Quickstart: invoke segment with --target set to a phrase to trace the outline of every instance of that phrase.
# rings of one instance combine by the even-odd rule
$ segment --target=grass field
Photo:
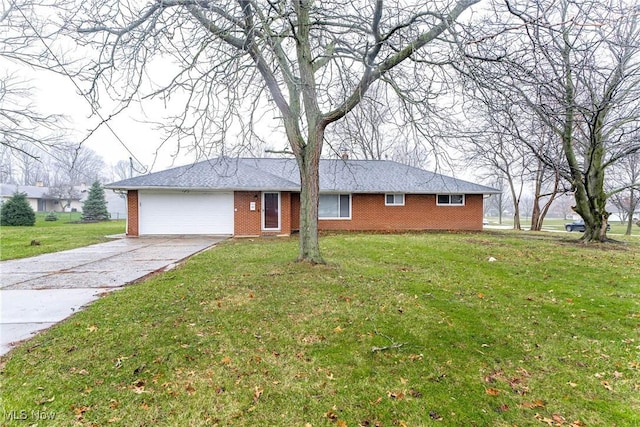
[[[576,243],[578,234],[487,232],[390,235],[341,234],[324,236],[320,242],[329,265],[313,267],[291,262],[297,252],[296,239],[231,240],[195,257],[181,267],[102,298],[85,310],[22,345],[1,359],[4,425],[91,426],[376,426],[640,426],[640,242],[636,239],[621,244],[584,246]]]
[[[550,231],[565,231],[565,224],[573,222],[571,220],[567,220],[555,218],[546,218],[543,224],[543,230]],[[617,221],[610,221],[611,230],[608,234],[613,238],[616,239],[625,234],[628,224]],[[523,229],[529,229],[531,224],[531,219],[526,217],[521,219],[521,225]],[[502,225],[506,227],[512,227],[513,223],[513,218],[503,217],[502,221]],[[633,225],[631,232],[631,236],[640,237],[640,226]],[[488,220],[490,225],[499,225],[499,218],[495,217],[488,218]],[[574,231],[574,235],[579,236],[582,234]]]
[[[44,221],[45,213],[36,213],[36,225],[29,227],[2,227],[0,235],[0,260],[22,258],[84,246],[107,241],[106,235],[121,234],[125,232],[125,221],[123,220],[94,223],[77,223],[80,219],[82,213],[60,213],[58,221]],[[31,245],[32,240],[38,241],[40,245]]]

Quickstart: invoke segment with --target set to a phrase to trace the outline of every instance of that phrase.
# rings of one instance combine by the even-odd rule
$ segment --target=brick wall
[[[436,206],[435,195],[421,195],[405,194],[405,206],[385,206],[384,194],[352,194],[352,220],[319,220],[319,230],[341,230],[364,231],[379,230],[388,231],[443,229],[482,230],[483,206],[483,195],[465,195],[465,206]],[[281,231],[262,231],[261,204],[262,198],[260,192],[235,192],[234,203],[234,227],[236,236],[288,235],[294,230],[299,230],[299,212],[300,208],[299,193],[281,192]],[[128,190],[127,195],[127,236],[139,236],[139,217],[138,212],[139,202],[137,190]],[[250,202],[255,202],[257,208],[253,211],[250,210]]]
[[[280,197],[281,223],[281,229],[277,231],[262,231],[262,196],[261,192],[244,192],[236,191],[234,197],[234,234],[237,236],[251,236],[291,234],[291,193],[287,192],[281,192]],[[255,202],[256,208],[254,211],[250,210],[251,202]]]
[[[352,194],[352,218],[348,220],[319,220],[319,230],[343,230],[364,231],[381,230],[385,231],[454,229],[465,230],[481,230],[483,214],[483,195],[465,195],[465,206],[436,206],[436,195],[425,195],[405,194],[405,206],[385,206],[385,199],[383,194]],[[299,207],[299,199],[293,203],[292,215],[295,219],[295,224],[298,225]]]
[[[139,218],[138,211],[139,207],[138,192],[137,190],[128,190],[127,193],[127,236],[139,236]]]

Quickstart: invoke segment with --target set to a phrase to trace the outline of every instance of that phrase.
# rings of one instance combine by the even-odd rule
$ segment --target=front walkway
[[[105,243],[23,259],[0,262],[0,355],[7,353],[15,342],[29,338],[34,334],[64,319],[105,293],[115,290],[157,272],[168,270],[187,258],[210,247],[227,238],[226,236],[167,236],[158,237],[124,238]]]

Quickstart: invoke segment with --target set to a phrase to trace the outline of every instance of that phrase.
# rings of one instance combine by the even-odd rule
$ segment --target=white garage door
[[[234,234],[234,198],[232,192],[224,193],[214,193],[171,191],[160,192],[140,190],[139,195],[139,234],[144,235],[173,234]]]

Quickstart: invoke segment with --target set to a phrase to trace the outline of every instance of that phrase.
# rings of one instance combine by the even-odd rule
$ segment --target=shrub
[[[34,226],[36,219],[35,213],[28,202],[25,193],[16,192],[12,197],[2,204],[2,208],[0,210],[0,225],[5,226]]]
[[[57,215],[53,212],[49,212],[44,218],[45,221],[57,221],[58,219]]]

